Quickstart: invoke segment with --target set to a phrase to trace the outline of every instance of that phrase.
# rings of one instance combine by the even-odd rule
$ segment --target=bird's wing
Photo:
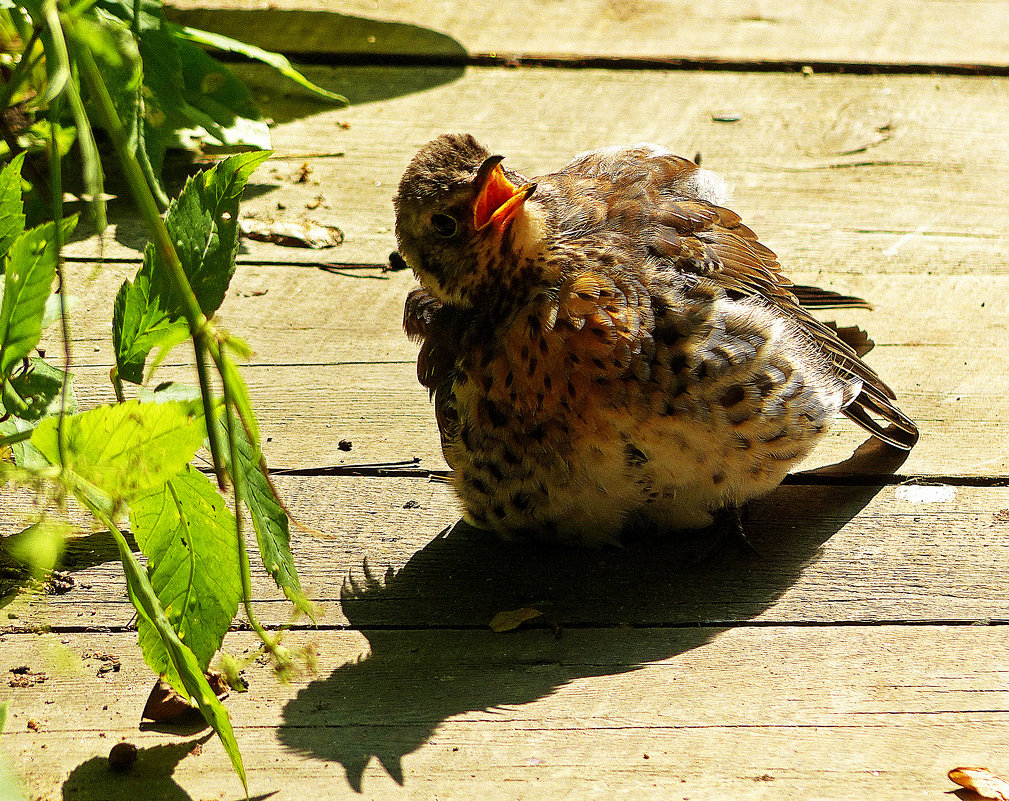
[[[448,377],[454,362],[453,353],[444,347],[444,329],[449,315],[441,301],[420,286],[409,292],[405,305],[403,322],[405,331],[410,339],[419,343],[421,347],[418,357],[418,380],[432,392]]]
[[[620,150],[608,150],[582,155],[552,177],[555,190],[568,197],[570,208],[584,209],[570,212],[572,232],[618,232],[630,236],[657,266],[704,277],[716,283],[733,297],[758,297],[791,321],[811,339],[842,377],[862,380],[862,391],[843,412],[872,434],[898,448],[910,449],[919,437],[916,425],[894,405],[894,392],[831,327],[813,317],[796,296],[792,282],[784,276],[774,253],[760,242],[737,214],[712,202],[719,194],[714,176],[689,161],[646,145]],[[824,306],[830,295],[802,286],[798,293],[813,306]],[[859,299],[836,295],[834,301],[856,306]],[[881,424],[872,415],[882,418],[890,427]],[[578,202],[587,195],[589,203]]]
[[[458,341],[453,311],[424,289],[419,287],[410,292],[407,298],[404,311],[404,327],[409,338],[420,343],[417,365],[418,379],[430,392],[434,399],[436,418],[444,447],[458,435],[458,417],[451,388],[454,376]]]

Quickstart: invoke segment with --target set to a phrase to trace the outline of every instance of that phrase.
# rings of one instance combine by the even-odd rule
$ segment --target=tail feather
[[[801,305],[810,308],[854,308],[873,309],[872,305],[865,300],[856,296],[846,295],[815,286],[798,284],[790,286],[789,291],[794,295]]]
[[[916,424],[888,400],[863,391],[847,406],[843,409],[843,413],[850,419],[877,438],[901,450],[910,450],[918,442],[919,432]],[[870,411],[879,416],[883,422],[881,422],[870,415]]]
[[[831,321],[825,321],[824,325],[833,330],[840,340],[853,349],[860,358],[864,357],[868,353],[875,347],[875,342],[868,335],[866,331],[858,326],[839,326],[835,323]]]

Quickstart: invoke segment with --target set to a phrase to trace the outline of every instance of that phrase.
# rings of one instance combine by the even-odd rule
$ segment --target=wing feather
[[[654,147],[637,146],[622,150],[608,150],[582,156],[551,177],[556,191],[573,193],[588,180],[607,183],[606,205],[611,213],[601,209],[593,216],[597,234],[615,228],[635,238],[650,259],[665,267],[708,278],[732,295],[760,298],[803,332],[842,378],[861,380],[862,390],[843,411],[849,418],[883,441],[902,449],[911,449],[919,436],[916,425],[895,406],[893,391],[861,357],[858,351],[838,335],[838,329],[815,319],[806,308],[834,306],[869,307],[861,299],[807,286],[795,286],[782,272],[774,252],[761,243],[735,212],[709,202],[697,188],[705,183],[696,179],[700,169],[691,162]],[[626,211],[633,199],[635,214]]]

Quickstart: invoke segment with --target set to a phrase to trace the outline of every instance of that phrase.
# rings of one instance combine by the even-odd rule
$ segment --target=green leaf
[[[234,271],[239,242],[238,219],[239,202],[246,183],[254,170],[270,156],[268,152],[235,154],[189,181],[169,215],[167,221],[185,271],[204,314],[211,317],[222,303]]]
[[[23,233],[25,225],[25,217],[23,210],[21,172],[25,154],[21,153],[17,156],[0,171],[0,271],[3,270],[3,258],[9,250],[15,239]]]
[[[189,136],[204,139],[210,134],[212,144],[234,147],[244,146],[259,149],[268,149],[272,145],[268,123],[261,115],[248,88],[225,67],[196,45],[184,40],[176,40],[185,86],[184,104],[180,109],[190,121],[190,127],[196,126],[206,131],[189,132]]]
[[[11,451],[15,464],[23,469],[38,472],[49,467],[50,463],[35,446],[30,443],[30,434],[26,438],[10,445]],[[11,415],[7,420],[0,422],[0,436],[7,437],[19,434],[25,434],[34,430],[34,426],[18,417]]]
[[[310,81],[296,69],[286,57],[278,53],[263,49],[220,34],[184,26],[170,24],[169,28],[176,37],[225,51],[238,53],[251,59],[258,60],[278,70],[281,74],[309,90],[331,100],[345,105],[349,103],[347,98],[324,89]]]
[[[170,297],[161,297],[168,294],[167,287],[155,287],[151,273],[155,267],[148,267],[155,261],[153,244],[146,248],[144,264],[133,282],[125,281],[117,294],[113,309],[113,343],[116,353],[118,374],[123,379],[138,384],[142,383],[145,360],[152,349],[173,342],[177,342],[188,336],[188,328],[180,307],[174,303],[169,309]]]
[[[55,223],[51,222],[24,232],[14,240],[7,257],[3,299],[0,309],[0,375],[9,376],[12,367],[31,353],[41,337],[42,320],[55,277],[58,254],[54,245]],[[76,215],[61,221],[64,236],[72,231],[77,221]]]
[[[73,376],[49,364],[39,357],[29,357],[28,369],[20,371],[9,379],[10,386],[24,402],[25,407],[19,411],[11,409],[6,410],[30,422],[37,421],[47,416],[58,414],[60,409],[63,381],[72,381]],[[76,399],[71,387],[68,387],[68,412],[73,413],[76,409]]]
[[[181,146],[201,151],[201,140],[209,140],[214,144],[265,149],[270,147],[270,132],[249,91],[230,71],[191,42],[176,37],[166,22],[155,28],[146,28],[141,32],[140,49],[144,65],[144,110],[146,146],[153,169],[160,171],[165,151],[171,146]]]
[[[238,470],[244,482],[243,497],[251,515],[264,565],[286,597],[301,611],[314,618],[312,605],[305,595],[301,586],[290,545],[289,517],[265,471],[265,464],[259,448],[251,442],[243,426],[239,424],[236,428],[238,452]]]
[[[48,327],[60,319],[62,311],[59,293],[53,293],[47,300],[44,309],[41,325],[43,329]],[[63,298],[68,313],[76,304],[77,300],[75,296],[64,295]]]
[[[111,530],[119,548],[130,598],[140,618],[151,624],[160,636],[175,674],[179,677],[186,695],[196,701],[205,719],[218,735],[247,793],[247,777],[232,726],[227,712],[211,688],[193,652],[179,638],[168,619],[148,578],[120,532],[111,526]]]
[[[113,406],[103,406],[87,412],[66,416],[64,420],[67,468],[82,479],[105,493],[114,501],[133,498],[177,475],[188,463],[202,443],[205,432],[204,422],[192,404],[174,402],[158,404],[133,401]],[[60,460],[57,429],[58,418],[50,417],[40,422],[30,441],[55,466]]]
[[[187,277],[204,313],[210,318],[222,303],[235,268],[238,240],[237,218],[240,197],[251,173],[270,153],[261,152],[235,155],[188,181],[180,196],[171,206],[166,217],[166,223]],[[152,348],[178,343],[181,338],[180,331],[187,331],[181,298],[172,284],[162,256],[149,244],[145,252],[144,262],[134,282],[124,282],[116,298],[113,315],[113,339],[120,378],[141,384],[146,360]]]
[[[40,578],[53,570],[60,558],[64,549],[66,538],[72,529],[68,524],[48,519],[44,519],[13,535],[2,539],[2,549],[15,559],[27,566],[34,577]]]
[[[141,550],[148,558],[148,573],[153,587],[174,629],[196,656],[201,669],[205,671],[220,646],[238,607],[242,594],[236,524],[234,517],[213,482],[187,464],[181,473],[163,485],[136,496],[130,503],[130,519],[133,533]],[[159,673],[168,675],[176,689],[180,689],[178,677],[172,675],[168,655],[157,631],[151,624],[140,621],[140,642],[147,662]]]

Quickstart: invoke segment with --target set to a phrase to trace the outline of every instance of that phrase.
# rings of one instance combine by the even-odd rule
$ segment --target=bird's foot
[[[743,524],[748,511],[745,507],[727,507],[712,512],[713,522],[705,533],[705,547],[691,561],[695,564],[702,563],[728,546],[734,546],[743,550],[750,556],[760,556],[759,552],[746,535]]]

